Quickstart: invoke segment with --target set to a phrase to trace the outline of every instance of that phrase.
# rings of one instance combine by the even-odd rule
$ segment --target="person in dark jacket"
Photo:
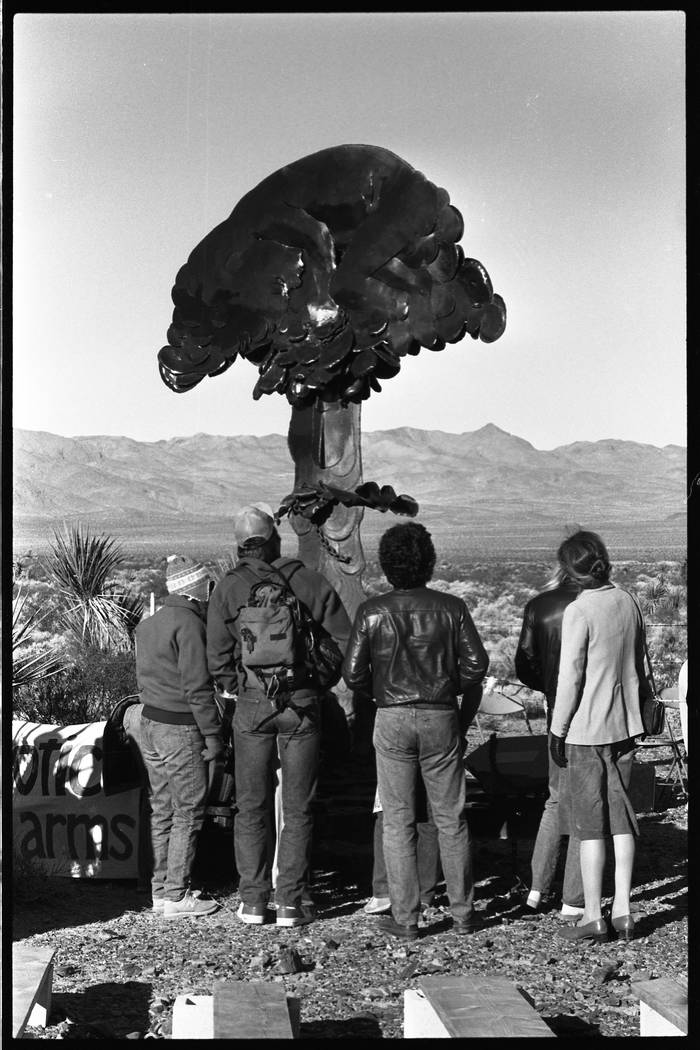
[[[376,753],[378,789],[384,816],[383,843],[392,911],[376,921],[385,933],[409,940],[417,939],[420,896],[416,850],[416,782],[419,768],[438,833],[440,854],[455,932],[470,933],[480,925],[473,906],[474,893],[470,836],[465,814],[466,794],[458,697],[479,685],[488,670],[488,658],[465,603],[457,597],[427,588],[435,563],[435,550],[428,530],[414,522],[391,527],[380,539],[379,558],[381,568],[394,590],[363,602],[357,612],[344,662],[343,677],[350,688],[371,693],[377,706],[373,740]]]
[[[562,620],[565,609],[581,591],[560,565],[549,586],[529,601],[524,608],[522,627],[515,658],[516,675],[525,686],[544,694],[546,703],[546,724],[549,733],[555,700],[560,659]],[[559,789],[560,771],[549,752],[549,794],[544,806],[531,859],[531,888],[519,911],[523,917],[534,916],[551,888],[564,838],[560,832],[559,809]],[[573,919],[582,916],[584,903],[580,864],[580,844],[578,839],[571,837],[568,842],[563,884],[561,917]]]
[[[248,925],[266,922],[273,881],[268,836],[274,801],[274,762],[280,759],[283,823],[279,842],[275,891],[276,925],[290,927],[312,922],[314,914],[306,896],[312,841],[312,807],[318,776],[320,735],[320,701],[324,690],[305,668],[296,669],[282,708],[278,710],[274,697],[268,696],[255,675],[246,674],[241,661],[242,648],[238,620],[241,608],[247,605],[252,585],[261,579],[280,580],[280,574],[317,623],[322,625],[344,652],[351,626],[339,595],[322,575],[305,567],[301,561],[280,557],[281,543],[271,508],[262,502],[242,508],[233,526],[238,547],[238,565],[218,582],[210,598],[207,632],[208,668],[224,696],[238,694],[233,722],[237,812],[234,828],[234,845],[241,901],[237,916]]]
[[[140,745],[149,780],[152,815],[153,874],[152,879],[153,908],[165,918],[206,915],[218,909],[216,903],[190,892],[190,879],[199,833],[203,825],[208,791],[208,762],[225,752],[219,712],[215,702],[213,682],[206,666],[206,604],[210,575],[205,566],[181,555],[169,556],[166,573],[167,596],[162,607],[139,624],[135,631],[137,684],[142,699]]]

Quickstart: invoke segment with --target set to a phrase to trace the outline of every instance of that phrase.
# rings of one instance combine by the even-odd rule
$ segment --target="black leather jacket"
[[[487,672],[489,660],[466,605],[460,598],[424,587],[395,590],[368,600],[359,607],[346,652],[342,675],[350,688],[371,694],[379,707],[412,704],[431,706],[456,706],[458,696],[481,681]]]
[[[538,594],[527,603],[524,610],[523,623],[515,657],[516,675],[523,684],[544,694],[547,701],[549,723],[556,695],[561,645],[561,627],[564,610],[579,595],[579,589],[574,583],[566,581],[555,588]]]

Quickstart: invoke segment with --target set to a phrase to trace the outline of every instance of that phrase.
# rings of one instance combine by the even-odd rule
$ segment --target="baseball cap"
[[[256,547],[262,545],[272,536],[275,526],[274,513],[269,505],[263,502],[258,502],[244,506],[234,518],[234,533],[238,546]]]

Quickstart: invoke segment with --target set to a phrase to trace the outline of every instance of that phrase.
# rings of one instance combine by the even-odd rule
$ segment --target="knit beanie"
[[[197,562],[186,556],[173,554],[167,557],[166,580],[166,585],[169,593],[188,593],[194,587],[211,578],[209,571],[201,562]]]

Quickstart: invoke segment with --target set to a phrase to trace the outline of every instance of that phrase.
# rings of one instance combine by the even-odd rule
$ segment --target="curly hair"
[[[430,534],[424,526],[417,523],[411,522],[390,527],[381,537],[378,550],[380,566],[389,583],[395,588],[407,589],[423,586],[431,579],[436,559],[436,555]]]
[[[566,575],[583,589],[594,587],[608,582],[612,569],[607,550],[600,536],[592,532],[580,530],[563,541],[558,549],[557,556],[561,568]]]

